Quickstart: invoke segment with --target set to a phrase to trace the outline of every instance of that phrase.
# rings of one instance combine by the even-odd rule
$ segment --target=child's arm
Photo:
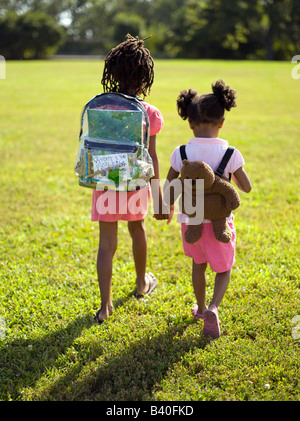
[[[233,173],[232,178],[235,183],[240,190],[244,192],[248,193],[251,191],[252,187],[250,180],[246,172],[243,168],[244,167],[240,167],[238,170]]]
[[[178,172],[173,169],[173,167],[170,167],[170,168],[167,175],[167,179],[170,183],[173,180],[178,178],[179,174]]]
[[[156,135],[153,135],[149,137],[149,146],[148,151],[150,156],[152,160],[154,171],[154,175],[151,180],[151,181],[157,179],[159,183],[159,163],[156,148]],[[158,195],[158,203],[154,203],[154,210],[159,209],[159,213],[154,213],[154,217],[159,220],[164,219],[168,219],[169,215],[168,214],[163,212],[163,204],[162,195],[160,187],[159,186]],[[156,192],[153,192],[152,197],[153,197],[153,201],[155,201],[157,197]]]
[[[174,207],[175,207],[174,203],[176,200],[176,198],[174,196],[174,192],[173,190],[169,190],[168,200],[167,206],[169,206],[170,210],[168,221],[168,225],[171,221],[174,213]],[[170,182],[173,180],[178,178],[179,174],[177,171],[176,171],[171,167],[170,166],[167,177],[167,181]],[[165,194],[165,185],[164,187],[164,196]]]

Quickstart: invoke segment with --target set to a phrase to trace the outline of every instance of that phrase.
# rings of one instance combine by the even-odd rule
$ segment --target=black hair
[[[188,120],[197,124],[217,124],[223,121],[225,110],[230,111],[231,107],[236,107],[236,92],[221,79],[220,79],[213,84],[212,85],[212,89],[213,93],[201,95],[198,95],[197,91],[190,89],[181,91],[177,101],[177,107],[179,115],[185,120],[188,119]]]
[[[103,86],[104,92],[120,92],[131,95],[136,95],[139,91],[145,96],[149,93],[154,80],[154,62],[148,49],[144,47],[144,40],[146,39],[141,40],[137,37],[133,37],[129,34],[127,34],[125,41],[114,48],[108,53],[105,59],[105,63],[101,82]]]

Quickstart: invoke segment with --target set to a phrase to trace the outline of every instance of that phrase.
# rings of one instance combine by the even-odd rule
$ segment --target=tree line
[[[56,52],[67,54],[104,54],[115,45],[124,40],[126,33],[141,37],[152,36],[146,43],[152,54],[159,57],[184,58],[272,59],[289,59],[300,52],[300,0],[130,0],[2,0],[0,7],[0,54],[8,58],[44,58]]]

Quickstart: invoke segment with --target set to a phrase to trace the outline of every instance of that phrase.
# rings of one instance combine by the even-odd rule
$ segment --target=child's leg
[[[193,259],[192,275],[192,279],[194,291],[196,297],[198,308],[197,313],[201,314],[205,311],[206,307],[206,269],[207,265],[206,263],[200,264],[196,264]]]
[[[97,315],[98,322],[100,322],[109,317],[113,311],[113,306],[111,298],[112,274],[112,262],[117,246],[117,230],[118,226],[117,222],[106,222],[100,221],[99,223],[100,233],[99,246],[97,262],[98,281],[101,295],[101,307]]]
[[[140,220],[136,221],[132,221],[128,222],[128,227],[130,234],[132,238],[132,247],[137,279],[136,278],[137,288],[137,294],[140,295],[145,294],[149,289],[150,284],[151,280],[146,276],[147,248],[147,241],[144,220]]]
[[[214,305],[218,308],[224,296],[230,281],[231,273],[231,269],[227,271],[222,273],[217,273],[215,279],[215,283],[213,297],[210,305]]]
[[[204,321],[203,334],[210,337],[214,338],[218,338],[221,334],[218,313],[218,308],[224,296],[228,286],[230,279],[231,270],[221,273],[217,273],[215,279],[214,293],[211,304],[204,314]]]

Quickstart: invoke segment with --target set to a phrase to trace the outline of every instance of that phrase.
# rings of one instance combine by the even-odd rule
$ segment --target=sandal
[[[111,311],[109,311],[108,317],[104,319],[100,319],[99,316],[100,318],[100,312],[102,308],[101,306],[96,313],[94,315],[94,320],[99,324],[101,324],[110,317],[113,312],[113,308],[112,306]]]
[[[196,321],[198,321],[202,319],[204,319],[204,314],[198,313],[198,305],[194,305],[191,310],[192,315]]]
[[[100,320],[99,317],[99,315],[101,308],[94,314],[94,319],[98,324],[102,324],[104,320]]]
[[[151,273],[147,273],[149,274],[144,275],[151,278],[149,282],[149,288],[147,292],[143,294],[138,294],[136,291],[135,296],[138,299],[142,298],[147,295],[150,295],[156,287],[158,285],[158,281],[156,277]]]

